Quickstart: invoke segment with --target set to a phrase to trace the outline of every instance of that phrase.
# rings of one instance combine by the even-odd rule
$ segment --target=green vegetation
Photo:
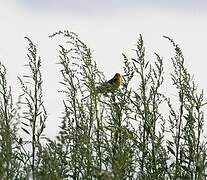
[[[130,58],[123,54],[123,66],[124,74],[121,88],[104,94],[98,93],[96,88],[106,81],[103,73],[99,71],[96,63],[92,58],[92,54],[90,50],[78,37],[74,32],[60,31],[50,36],[51,41],[60,36],[64,37],[66,43],[59,45],[59,64],[61,68],[60,72],[62,77],[60,93],[66,95],[63,101],[64,107],[60,131],[55,140],[43,135],[47,122],[47,112],[43,100],[41,68],[41,59],[38,55],[37,48],[30,39],[26,38],[28,42],[28,62],[29,74],[19,78],[22,90],[17,107],[13,105],[11,88],[6,82],[6,68],[0,63],[0,168],[0,179],[10,180],[15,179],[53,180],[66,179],[83,180],[94,179],[106,180],[111,179],[119,180],[126,179],[157,180],[168,179],[173,180],[184,179],[203,180],[206,176],[207,151],[206,139],[203,134],[204,128],[204,109],[205,103],[203,95],[203,91],[199,91],[191,75],[185,67],[183,54],[177,44],[168,37],[163,37],[171,42],[175,50],[175,55],[172,59],[173,74],[171,74],[172,82],[177,94],[177,102],[173,103],[162,91],[164,84],[164,74],[163,59],[155,52],[155,62],[146,60],[144,42],[140,34],[134,52],[134,57]],[[25,136],[19,133],[20,128],[24,132]]]

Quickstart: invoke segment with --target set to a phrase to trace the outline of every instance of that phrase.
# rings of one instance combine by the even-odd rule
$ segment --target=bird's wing
[[[108,82],[104,82],[104,83],[97,87],[96,88],[96,92],[99,93],[107,93],[112,91],[113,87],[113,83]]]

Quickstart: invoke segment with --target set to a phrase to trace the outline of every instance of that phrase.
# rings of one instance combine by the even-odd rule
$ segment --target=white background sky
[[[93,56],[101,70],[105,72],[106,78],[110,78],[116,72],[122,73],[122,52],[131,55],[132,50],[135,46],[138,35],[142,33],[149,56],[156,52],[164,57],[164,63],[166,67],[165,72],[167,73],[171,71],[170,62],[170,55],[174,54],[170,43],[161,37],[164,35],[170,36],[179,44],[183,51],[186,63],[191,73],[195,75],[195,79],[204,90],[207,88],[206,77],[206,72],[207,58],[206,54],[207,30],[207,1],[203,0],[171,0],[166,1],[162,0],[148,0],[144,1],[138,0],[103,0],[105,1],[97,0],[7,0],[0,0],[0,17],[1,21],[0,36],[0,60],[7,68],[9,82],[12,86],[13,91],[17,96],[20,85],[16,77],[25,74],[25,67],[22,66],[27,63],[26,52],[27,42],[25,41],[24,36],[31,38],[38,46],[40,55],[43,62],[43,76],[45,85],[45,100],[49,116],[48,121],[47,134],[54,135],[58,132],[57,127],[60,120],[56,118],[61,116],[62,104],[60,96],[57,91],[60,86],[58,82],[60,75],[58,72],[59,68],[56,64],[58,61],[58,49],[56,40],[47,38],[49,35],[58,30],[67,30],[76,32],[79,36],[93,51]]]

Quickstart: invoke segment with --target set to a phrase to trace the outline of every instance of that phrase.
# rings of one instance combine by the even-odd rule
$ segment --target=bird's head
[[[116,73],[114,77],[115,78],[121,78],[121,74],[120,73]]]

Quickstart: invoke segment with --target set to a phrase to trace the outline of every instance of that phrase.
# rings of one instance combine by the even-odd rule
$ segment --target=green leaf
[[[22,130],[26,133],[30,135],[30,132],[24,128],[22,126]]]
[[[175,154],[175,153],[173,149],[169,146],[167,146],[167,148],[174,156]]]

